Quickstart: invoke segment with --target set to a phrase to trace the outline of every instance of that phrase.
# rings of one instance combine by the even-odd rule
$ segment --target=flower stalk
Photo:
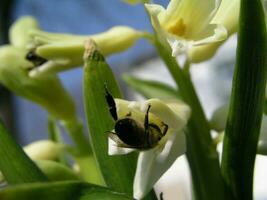
[[[75,160],[79,166],[80,173],[84,180],[88,181],[88,182],[100,185],[105,185],[103,178],[100,171],[98,167],[92,151],[91,146],[88,140],[85,136],[83,132],[83,128],[82,123],[77,120],[74,120],[70,121],[64,122],[64,125],[76,145],[77,151],[75,151],[73,155]]]
[[[220,173],[220,169],[218,156],[215,145],[213,143],[211,138],[209,125],[206,118],[196,93],[195,89],[188,73],[182,70],[174,57],[172,57],[170,47],[169,49],[164,46],[155,38],[155,45],[157,49],[159,54],[165,63],[173,78],[179,88],[180,93],[184,101],[190,106],[192,110],[192,114],[190,119],[188,123],[187,144],[187,156],[191,169],[195,194],[195,199],[200,200],[225,199],[225,195],[223,180]]]

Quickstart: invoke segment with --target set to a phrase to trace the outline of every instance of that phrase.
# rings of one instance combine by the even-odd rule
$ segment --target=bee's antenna
[[[109,92],[107,87],[107,83],[105,81],[104,85],[105,91],[105,98],[109,108],[109,111],[114,120],[117,121],[118,118],[116,109],[116,105],[115,101],[113,97]]]

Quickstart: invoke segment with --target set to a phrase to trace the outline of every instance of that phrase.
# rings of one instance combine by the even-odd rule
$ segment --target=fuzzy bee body
[[[150,149],[154,147],[158,144],[161,139],[167,132],[168,126],[162,122],[160,126],[154,123],[149,123],[149,111],[151,107],[149,104],[145,115],[143,123],[131,117],[131,113],[127,114],[125,117],[118,119],[116,109],[116,105],[114,100],[110,93],[106,90],[106,100],[109,107],[109,111],[115,122],[114,132],[110,132],[109,136],[112,140],[116,142],[118,146],[122,147],[131,148],[135,148],[141,150],[145,150]]]

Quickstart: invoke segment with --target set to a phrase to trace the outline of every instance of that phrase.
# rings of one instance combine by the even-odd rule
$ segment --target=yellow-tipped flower
[[[23,49],[12,46],[7,46],[0,47],[0,82],[13,92],[18,95],[30,100],[44,107],[53,116],[62,120],[70,120],[75,119],[75,107],[74,103],[72,99],[67,92],[63,87],[59,79],[55,75],[51,75],[38,78],[32,78],[28,76],[28,72],[25,68],[31,68],[33,67],[32,63],[28,62],[25,58],[27,51]]]
[[[151,190],[157,181],[169,168],[179,156],[185,153],[186,147],[184,129],[190,115],[190,108],[182,102],[166,103],[158,99],[150,99],[144,102],[128,101],[120,99],[115,99],[117,118],[114,130],[109,133],[109,155],[126,154],[135,151],[140,151],[137,164],[133,187],[134,194],[134,198],[141,199]]]
[[[159,5],[155,4],[145,4],[146,8],[151,17],[152,24],[162,43],[166,43],[165,41],[167,40],[172,49],[172,55],[176,56],[180,54],[187,54],[190,49],[197,46],[201,46],[213,43],[217,43],[226,39],[227,37],[227,30],[220,21],[213,21],[219,9],[220,4],[220,0],[208,0],[204,1],[200,0],[171,0],[167,8],[166,9]],[[217,18],[221,18],[218,15]]]
[[[103,55],[109,55],[127,50],[129,48],[134,45],[137,40],[145,34],[127,26],[116,26],[104,32],[93,35],[83,35],[85,36],[66,34],[52,33],[41,31],[38,27],[38,23],[34,18],[27,16],[28,17],[23,17],[16,21],[12,26],[9,33],[12,46],[13,45],[22,48],[27,48],[29,52],[28,59],[30,61],[36,66],[28,71],[31,77],[35,77],[49,73],[54,73],[82,65],[83,61],[84,44],[86,39],[90,38],[94,40]]]

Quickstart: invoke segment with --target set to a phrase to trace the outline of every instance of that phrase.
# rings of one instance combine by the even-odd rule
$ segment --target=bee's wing
[[[131,146],[126,144],[122,141],[121,140],[117,135],[112,132],[109,132],[108,137],[114,141],[115,142],[117,147],[128,148],[130,148],[135,149],[139,147],[133,146]]]

